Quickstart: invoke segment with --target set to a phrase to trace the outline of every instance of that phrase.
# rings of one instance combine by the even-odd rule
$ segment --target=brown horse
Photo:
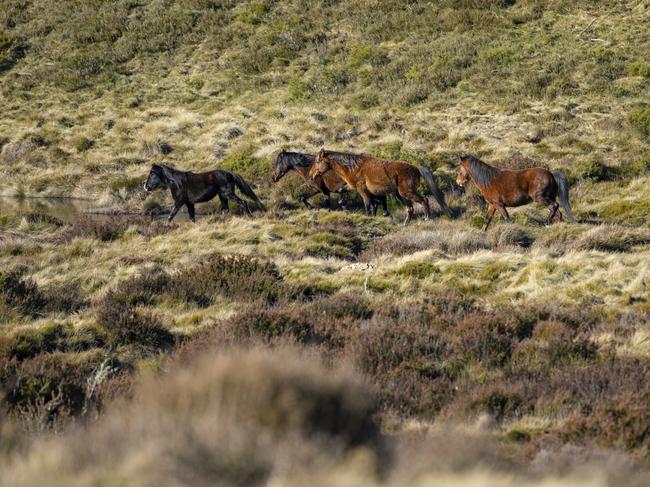
[[[357,190],[364,202],[366,213],[374,215],[375,210],[372,205],[373,199],[383,199],[389,194],[395,195],[407,208],[407,214],[404,224],[409,223],[414,211],[412,203],[416,202],[423,205],[426,219],[430,218],[429,200],[418,192],[421,177],[423,177],[429,189],[445,213],[451,217],[451,211],[444,201],[444,195],[437,187],[430,170],[423,167],[418,167],[402,161],[386,160],[377,159],[367,154],[354,154],[331,151],[321,149],[309,174],[312,180],[331,169],[335,171],[347,183],[348,187]]]
[[[319,193],[325,194],[325,206],[329,209],[331,209],[330,193],[343,193],[348,191],[346,183],[337,173],[332,170],[327,171],[317,177],[312,181],[309,176],[309,172],[317,157],[312,154],[286,151],[282,150],[277,156],[275,160],[272,175],[273,182],[277,182],[290,171],[296,172],[305,182],[308,186],[308,190],[299,196],[299,200],[308,208],[312,208],[308,201],[308,199]],[[384,215],[388,215],[386,196],[378,199],[384,209]],[[338,203],[341,208],[346,209],[341,198]],[[373,201],[373,211],[376,212],[376,201]]]
[[[550,211],[546,224],[551,224],[554,217],[558,211],[559,205],[556,201],[557,196],[570,222],[575,222],[569,202],[569,187],[567,179],[563,172],[559,171],[551,172],[542,168],[536,168],[520,170],[505,170],[490,165],[471,155],[460,156],[460,167],[457,179],[458,185],[465,186],[470,180],[474,182],[489,205],[482,231],[486,231],[495,211],[498,210],[506,222],[511,223],[506,207],[518,207],[529,203],[533,201],[549,207]],[[562,215],[559,211],[558,215],[562,220]]]

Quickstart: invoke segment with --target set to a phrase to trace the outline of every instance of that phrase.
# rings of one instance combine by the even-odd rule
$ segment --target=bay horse
[[[547,221],[547,225],[551,224],[557,212],[561,221],[563,213],[559,212],[559,205],[556,200],[558,197],[567,217],[571,222],[575,222],[569,200],[569,185],[565,174],[561,171],[551,172],[543,168],[535,168],[520,170],[511,170],[501,169],[490,165],[471,155],[462,155],[460,159],[460,166],[457,181],[458,185],[465,186],[470,180],[474,182],[489,205],[482,231],[486,231],[494,213],[497,209],[507,223],[511,222],[506,207],[518,207],[534,201],[549,207],[550,212]]]
[[[237,196],[235,192],[235,186],[246,196],[255,202],[263,210],[267,210],[247,182],[238,174],[228,171],[219,169],[202,173],[195,173],[188,171],[182,171],[163,165],[153,164],[144,186],[145,191],[149,192],[161,188],[170,188],[174,201],[174,205],[167,219],[169,224],[183,205],[187,206],[188,214],[191,221],[195,223],[195,203],[207,202],[218,195],[221,203],[222,211],[229,212],[228,200],[232,200],[240,206],[249,216],[252,213],[246,201]]]
[[[272,174],[272,181],[277,182],[289,172],[294,171],[304,180],[308,187],[307,191],[299,196],[299,201],[303,203],[307,208],[313,208],[307,200],[320,192],[325,195],[325,205],[329,210],[332,207],[330,197],[330,193],[343,193],[348,191],[346,182],[333,170],[329,170],[318,176],[312,181],[309,175],[310,170],[315,161],[316,156],[312,154],[287,151],[283,149],[277,156],[274,162]],[[383,205],[384,211],[384,215],[388,216],[387,203],[386,198],[384,197],[378,200]],[[338,203],[341,208],[346,209],[341,198]],[[374,211],[376,212],[376,202],[373,202]]]
[[[422,204],[425,212],[425,219],[429,219],[431,215],[428,198],[422,196],[418,190],[421,176],[423,178],[430,191],[442,209],[449,216],[453,215],[445,202],[443,193],[439,190],[433,178],[433,174],[428,168],[416,166],[402,161],[377,159],[368,154],[354,154],[321,149],[309,173],[311,178],[315,178],[329,170],[334,170],[347,184],[351,188],[356,190],[363,200],[367,214],[374,216],[376,209],[372,208],[372,199],[385,199],[387,195],[392,194],[407,207],[407,214],[404,224],[408,224],[412,217],[414,211],[413,206],[414,202]]]

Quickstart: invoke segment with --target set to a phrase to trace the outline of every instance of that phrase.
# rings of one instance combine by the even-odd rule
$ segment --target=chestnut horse
[[[474,182],[489,205],[482,231],[486,231],[495,211],[498,210],[506,222],[511,223],[506,207],[518,207],[529,203],[533,201],[548,206],[550,211],[546,224],[551,224],[556,212],[562,218],[556,198],[558,197],[567,217],[571,222],[575,222],[569,202],[569,186],[566,176],[559,170],[552,173],[544,168],[535,168],[520,170],[505,170],[490,165],[471,155],[460,156],[460,167],[457,179],[459,185],[464,186],[470,181]]]
[[[429,189],[445,213],[451,217],[451,211],[444,201],[444,195],[437,187],[430,170],[401,161],[377,159],[367,154],[352,154],[321,149],[309,174],[312,180],[329,170],[333,170],[347,183],[348,187],[357,190],[364,202],[366,213],[373,215],[376,211],[372,206],[372,200],[385,198],[389,194],[394,194],[407,208],[407,214],[404,224],[409,223],[414,211],[412,203],[416,202],[423,205],[426,219],[430,219],[430,208],[428,198],[422,196],[418,190],[421,176],[423,177]]]
[[[309,172],[315,160],[315,156],[312,154],[286,151],[282,150],[277,156],[274,163],[272,175],[272,181],[277,182],[290,171],[296,172],[305,182],[308,186],[308,190],[299,196],[299,200],[308,208],[312,208],[308,201],[308,199],[319,193],[325,194],[325,206],[331,210],[330,193],[342,193],[348,191],[345,181],[332,170],[327,171],[317,177],[312,182],[309,176]],[[388,214],[386,198],[379,199],[384,209],[384,214]],[[339,199],[339,206],[344,209],[343,199]],[[376,209],[376,203],[374,207]]]

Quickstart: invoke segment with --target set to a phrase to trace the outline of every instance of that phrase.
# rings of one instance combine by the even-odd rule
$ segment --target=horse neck
[[[309,172],[311,168],[312,167],[306,167],[298,165],[291,165],[288,170],[292,170],[299,174],[305,181],[307,181],[309,177]]]
[[[176,170],[167,166],[161,166],[163,169],[163,174],[168,184],[171,184],[173,186],[180,186],[180,179],[186,174],[182,171]]]
[[[472,167],[472,163],[467,166],[472,180],[476,185],[480,189],[484,189],[491,185],[491,181],[484,184],[481,177],[475,173]],[[481,166],[481,170],[485,171],[485,173],[492,173],[492,179],[496,173],[500,171],[499,168],[490,165],[476,158],[475,163]]]
[[[356,179],[353,170],[344,165],[337,162],[333,159],[329,158],[329,167],[346,182],[349,186],[354,187],[356,182]]]

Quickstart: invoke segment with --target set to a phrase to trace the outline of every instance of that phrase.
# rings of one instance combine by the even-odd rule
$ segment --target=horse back
[[[361,160],[360,165],[363,171],[369,174],[373,173],[388,177],[392,179],[396,177],[414,176],[419,177],[420,173],[418,168],[412,164],[408,163],[404,161],[377,159],[370,156],[366,156]]]
[[[543,168],[530,168],[532,169],[514,170],[500,170],[488,186],[482,192],[488,201],[499,202],[511,206],[519,206],[527,203],[540,197],[546,197],[555,198],[557,191],[557,185],[551,172]]]

